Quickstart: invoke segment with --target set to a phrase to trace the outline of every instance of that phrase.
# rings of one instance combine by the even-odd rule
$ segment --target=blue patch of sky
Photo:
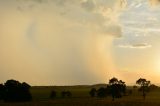
[[[154,33],[159,33],[160,21],[158,20],[160,17],[160,9],[158,9],[154,10],[150,9],[149,2],[148,4],[147,0],[128,0],[128,9],[123,12],[119,18],[120,19],[120,23],[122,26],[122,38],[118,39],[115,39],[113,43],[116,47],[119,44],[128,44],[143,43],[147,43],[144,41],[147,41],[147,36],[151,35],[152,31]],[[153,31],[157,30],[156,31],[156,32]]]
[[[122,36],[123,37],[114,39],[112,48],[115,62],[116,63],[118,68],[126,68],[128,63],[131,63],[133,59],[134,60],[140,60],[143,58],[148,58],[151,53],[149,53],[155,51],[155,49],[156,47],[149,48],[143,49],[139,49],[123,48],[118,47],[118,45],[132,45],[137,44],[146,43],[153,46],[158,40],[158,37],[160,40],[160,36],[155,36],[159,34],[159,31],[154,31],[154,29],[159,29],[160,25],[160,20],[159,22],[160,16],[160,9],[155,9],[157,10],[150,9],[149,2],[148,4],[147,0],[128,0],[128,9],[123,12],[120,17],[119,16],[122,32]],[[133,65],[129,66],[132,67],[132,66]]]

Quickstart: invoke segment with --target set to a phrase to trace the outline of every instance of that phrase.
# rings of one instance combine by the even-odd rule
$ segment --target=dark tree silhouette
[[[5,86],[2,84],[0,84],[0,100],[3,100],[5,92]]]
[[[109,86],[107,87],[110,87],[110,90],[112,97],[113,102],[115,98],[121,98],[123,93],[123,95],[124,95],[126,91],[126,87],[125,82],[121,81],[123,80],[118,80],[117,78],[113,77],[113,78],[109,80]]]
[[[98,89],[97,92],[97,96],[101,98],[103,98],[107,96],[107,88],[102,87]]]
[[[118,81],[119,88],[122,94],[125,94],[126,92],[126,86],[125,82],[124,82],[121,80]]]
[[[55,98],[57,94],[56,91],[52,90],[50,96],[51,99]]]
[[[137,84],[141,86],[141,87],[143,98],[145,101],[146,93],[146,88],[147,90],[150,84],[150,81],[145,80],[147,79],[141,78],[137,80],[136,83]]]
[[[149,87],[150,90],[154,90],[158,88],[158,86],[154,84],[151,84]]]
[[[132,87],[135,89],[138,87],[135,85]]]
[[[67,91],[66,94],[67,97],[71,97],[72,95],[73,94],[69,91]]]
[[[118,79],[114,77],[113,78],[109,80],[109,84],[112,85],[118,84]]]
[[[12,80],[7,80],[5,84],[4,85],[5,88],[4,93],[4,101],[9,102],[15,102],[26,101],[30,101],[32,98],[30,91],[29,92],[30,85],[24,82],[22,83],[18,82],[20,81]]]
[[[73,94],[69,91],[63,91],[62,90],[61,95],[63,98],[66,97],[71,97],[72,95]]]
[[[94,88],[92,88],[89,93],[91,97],[95,97],[96,95],[96,89]]]
[[[63,99],[66,95],[66,92],[64,91],[63,92],[62,90],[61,95]]]

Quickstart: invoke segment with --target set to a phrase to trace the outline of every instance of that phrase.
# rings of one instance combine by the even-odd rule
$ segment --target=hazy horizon
[[[160,1],[158,0],[0,0],[0,76],[0,83],[4,83],[7,79],[15,79],[22,82],[24,81],[32,85],[89,85],[101,83],[108,83],[108,80],[114,77],[121,79],[128,84],[133,84],[141,77],[151,81],[151,83],[160,83],[159,76],[160,78],[160,51],[159,47],[160,43],[159,41],[160,37],[159,33],[160,31]]]

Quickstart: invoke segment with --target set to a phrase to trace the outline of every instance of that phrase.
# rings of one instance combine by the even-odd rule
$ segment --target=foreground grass
[[[124,97],[120,99],[117,99],[114,101],[113,102],[111,97],[101,98],[103,99],[97,98],[91,98],[88,93],[92,86],[63,86],[57,87],[59,86],[55,86],[53,87],[33,87],[31,88],[31,92],[33,97],[33,101],[32,102],[18,103],[8,103],[0,102],[0,106],[160,106],[160,88],[154,90],[147,94],[146,100],[143,100],[141,95],[142,94],[138,92],[137,89],[131,89],[133,90],[133,94],[129,96],[124,96]],[[61,95],[60,96],[62,90],[67,90],[71,91],[73,96],[70,98],[62,98]],[[57,92],[57,98],[56,98],[53,100],[52,101],[49,97],[50,93],[53,89]]]
[[[105,98],[103,99],[88,98],[90,99],[86,98],[73,98],[71,99],[61,99],[55,100],[41,101],[37,101],[22,103],[0,103],[0,106],[160,106],[160,102],[156,101],[150,101],[146,100],[144,101],[141,99],[127,100],[129,99],[119,99],[115,101],[111,101],[111,98],[110,100]]]

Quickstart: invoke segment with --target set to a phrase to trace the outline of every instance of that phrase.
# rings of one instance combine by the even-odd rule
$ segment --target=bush
[[[5,86],[2,84],[0,84],[0,100],[3,100],[4,98],[5,90]]]
[[[98,89],[97,92],[97,96],[101,98],[103,98],[107,96],[107,88],[102,87]]]
[[[73,94],[69,91],[63,91],[62,90],[61,95],[63,98],[66,97],[71,97],[72,95]]]
[[[96,95],[96,89],[94,88],[92,88],[89,93],[91,97],[95,97]]]
[[[22,83],[18,82],[20,81],[12,80],[7,80],[5,84],[2,86],[2,84],[0,88],[1,92],[2,93],[0,93],[3,100],[7,102],[19,102],[30,101],[32,98],[30,91],[29,92],[30,85],[24,82]]]
[[[56,91],[52,90],[50,96],[51,99],[55,98],[57,94]]]

